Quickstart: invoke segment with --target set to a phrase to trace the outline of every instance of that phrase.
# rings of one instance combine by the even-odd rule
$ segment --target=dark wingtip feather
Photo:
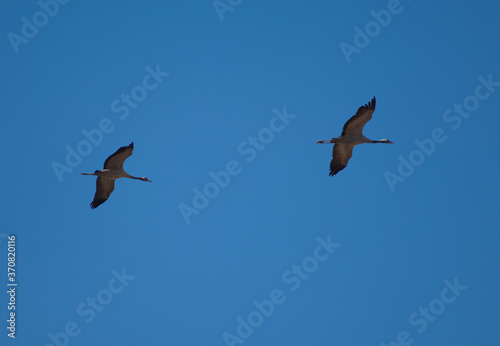
[[[358,121],[360,117],[365,110],[372,110],[372,114],[375,110],[376,103],[376,99],[374,96],[371,101],[364,105],[358,108],[358,109],[355,115],[354,115],[345,123],[342,131],[341,136],[344,136],[346,132],[346,129],[354,122]],[[370,117],[370,118],[365,121],[365,123],[370,120],[371,116]]]
[[[105,199],[94,199],[91,203],[90,205],[91,209],[95,209],[96,208],[102,204],[107,200]]]
[[[346,167],[347,166],[338,165],[334,165],[336,166],[330,166],[330,171],[329,176],[333,176],[335,175]]]
[[[129,149],[134,149],[134,143],[132,142],[127,146],[120,147],[116,152],[115,152],[106,159],[104,163],[104,167],[105,169],[107,165],[111,158],[112,158],[116,155],[120,154],[125,151]]]
[[[371,101],[364,105],[364,108],[371,109],[375,110],[376,103],[376,99],[374,96]]]

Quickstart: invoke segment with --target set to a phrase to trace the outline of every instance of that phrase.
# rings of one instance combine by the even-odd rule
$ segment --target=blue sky
[[[45,0],[0,4],[2,60],[0,138],[4,156],[0,240],[1,266],[7,267],[7,235],[16,235],[16,341],[8,336],[8,294],[0,296],[1,344],[41,345],[499,345],[500,288],[498,243],[499,145],[495,135],[499,125],[500,88],[498,2],[360,1],[356,2],[298,1],[151,1],[144,5],[129,1],[94,3]],[[328,177],[332,146],[315,144],[316,140],[339,136],[344,122],[375,95],[378,107],[363,133],[373,139],[388,138],[397,144],[357,146],[349,165],[335,177]],[[78,175],[100,169],[108,155],[133,141],[136,149],[124,165],[129,174],[148,177],[153,183],[121,179],[110,199],[93,211],[89,207],[95,191],[95,178]],[[7,291],[6,269],[4,274],[2,291]]]

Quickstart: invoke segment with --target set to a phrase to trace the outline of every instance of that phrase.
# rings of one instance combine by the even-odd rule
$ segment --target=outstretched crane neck
[[[338,139],[339,138],[331,138],[333,139],[323,140],[318,140],[316,143],[324,144],[337,143]]]

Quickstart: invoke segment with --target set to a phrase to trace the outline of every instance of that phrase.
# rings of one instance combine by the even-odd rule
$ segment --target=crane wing
[[[107,200],[113,191],[114,189],[114,185],[115,179],[110,179],[99,177],[98,177],[96,181],[96,192],[93,200],[91,204],[90,203],[91,209],[95,209],[96,208]]]
[[[119,148],[116,152],[107,158],[104,164],[104,169],[118,169],[118,170],[123,168],[123,163],[126,159],[132,155],[133,149],[134,147],[133,142],[130,145]]]
[[[352,157],[352,153],[354,146],[343,143],[336,143],[333,148],[332,159],[330,165],[330,171],[329,175],[331,176],[335,175],[346,167],[350,158]]]
[[[374,97],[369,103],[364,105],[359,108],[355,115],[350,118],[344,125],[343,130],[341,136],[348,135],[346,136],[355,135],[361,135],[364,127],[366,123],[370,120],[375,109],[376,102],[376,98]]]

